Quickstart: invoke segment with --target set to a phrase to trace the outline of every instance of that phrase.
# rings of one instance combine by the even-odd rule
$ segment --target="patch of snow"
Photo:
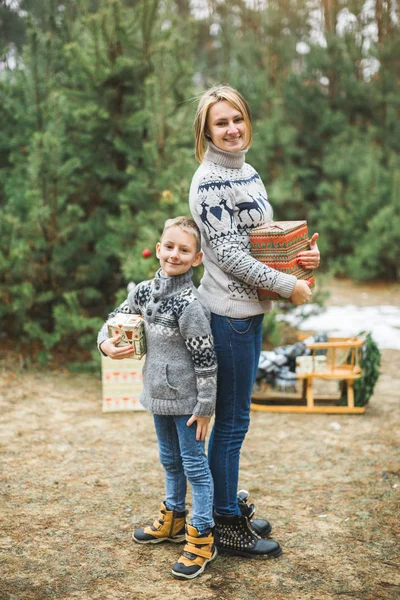
[[[326,309],[321,309],[317,306],[312,304],[298,307],[286,315],[278,315],[277,319],[285,321],[302,330],[310,330],[327,333],[327,335],[341,337],[357,335],[362,331],[369,331],[380,349],[391,349],[400,350],[400,307],[389,305],[366,307],[357,307],[353,305],[327,307]]]

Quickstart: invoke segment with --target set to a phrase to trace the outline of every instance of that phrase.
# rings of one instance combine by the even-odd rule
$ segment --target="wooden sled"
[[[297,373],[297,379],[301,384],[301,391],[297,393],[278,392],[267,385],[257,391],[253,391],[251,409],[258,411],[273,412],[349,414],[361,414],[365,412],[366,406],[354,406],[354,381],[362,376],[362,371],[360,365],[360,353],[365,340],[358,338],[331,338],[326,342],[308,343],[307,348],[311,349],[313,358],[322,351],[326,356],[326,364],[323,371],[314,371]],[[315,380],[329,381],[334,380],[341,382],[337,394],[323,394],[314,392],[314,384]],[[347,398],[347,405],[339,406],[335,404],[342,396],[344,391]]]

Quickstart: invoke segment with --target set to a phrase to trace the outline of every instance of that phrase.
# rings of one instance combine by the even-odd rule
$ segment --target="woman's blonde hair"
[[[200,98],[196,113],[194,122],[195,144],[195,153],[197,160],[201,163],[203,159],[208,138],[206,132],[208,112],[211,106],[218,102],[225,101],[230,103],[242,114],[246,128],[246,136],[244,149],[249,148],[252,142],[252,125],[250,109],[244,97],[236,90],[229,86],[216,86],[207,90]]]

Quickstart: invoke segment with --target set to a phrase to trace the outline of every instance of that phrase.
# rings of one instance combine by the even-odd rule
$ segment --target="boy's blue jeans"
[[[208,450],[209,462],[214,482],[214,507],[217,513],[223,515],[233,515],[240,514],[237,498],[239,469],[240,450],[250,423],[250,409],[252,389],[257,371],[261,347],[263,314],[247,318],[237,319],[211,314],[211,324],[218,361],[218,378],[215,422],[210,438]]]
[[[160,460],[165,470],[166,476],[166,494],[165,503],[168,510],[184,511],[186,507],[187,480],[191,484],[192,494],[192,514],[191,523],[201,534],[214,526],[213,515],[213,482],[205,450],[205,442],[196,440],[196,421],[189,428],[186,424],[191,415],[170,416],[166,415],[154,415],[154,421],[158,439]]]

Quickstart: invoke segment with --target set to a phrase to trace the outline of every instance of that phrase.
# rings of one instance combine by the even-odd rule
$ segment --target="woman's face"
[[[230,152],[236,152],[242,150],[246,143],[247,128],[242,113],[227,101],[219,101],[211,106],[208,112],[206,126],[206,133],[210,137],[213,144],[222,150]]]

